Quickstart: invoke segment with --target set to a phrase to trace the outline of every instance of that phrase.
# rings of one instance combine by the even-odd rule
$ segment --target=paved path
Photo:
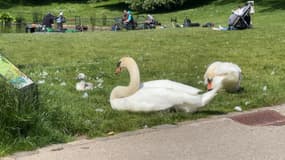
[[[98,138],[90,140],[86,139],[65,144],[54,145],[31,152],[18,153],[1,159],[6,160],[285,160],[285,126],[249,126],[238,123],[228,118],[230,116],[243,113],[232,113],[229,115],[219,116],[195,121],[185,122],[175,125],[164,125],[154,128],[143,129],[133,132],[127,132],[105,138]],[[275,110],[282,114],[285,113],[285,105],[281,105],[262,109],[260,110],[270,109]]]

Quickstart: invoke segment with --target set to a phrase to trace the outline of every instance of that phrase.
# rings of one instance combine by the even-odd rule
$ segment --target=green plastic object
[[[47,32],[52,32],[55,31],[51,28],[47,28]]]

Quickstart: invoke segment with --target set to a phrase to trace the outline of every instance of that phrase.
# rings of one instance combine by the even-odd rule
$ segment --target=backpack
[[[190,27],[191,25],[191,21],[187,16],[184,20],[184,22],[183,26],[186,27]]]

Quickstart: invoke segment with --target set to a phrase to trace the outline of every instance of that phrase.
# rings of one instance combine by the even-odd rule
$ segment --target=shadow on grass
[[[154,11],[146,12],[142,11],[138,13],[162,13],[175,12],[181,10],[195,8],[200,7],[204,5],[210,4],[212,2],[216,0],[197,0],[195,1],[188,1],[182,6],[177,8],[171,9],[166,9],[163,7]],[[117,3],[109,4],[97,6],[96,8],[104,8],[109,10],[113,10],[122,11],[125,9],[129,9],[128,4],[127,4],[123,2],[121,2]]]
[[[275,0],[277,1],[267,1],[262,3],[261,2],[262,6],[266,6],[269,8],[261,10],[260,12],[271,12],[275,10],[284,10],[285,8],[285,1],[279,1]]]
[[[42,1],[34,0],[22,0],[21,3],[19,3],[3,1],[0,0],[0,9],[8,9],[12,7],[20,5],[25,6],[35,6],[48,5],[52,3],[82,3],[80,4],[84,3],[88,3],[89,0],[46,0]]]
[[[285,8],[285,1],[283,0],[255,0],[255,5],[257,5],[267,7],[266,9],[260,11],[263,12],[270,12],[276,10],[281,10],[279,9],[284,10]],[[237,0],[239,1],[233,0],[224,0],[220,1],[216,1],[215,5],[223,5],[231,3],[238,3],[242,4],[246,2],[247,1]]]
[[[193,114],[211,115],[220,115],[227,114],[227,112],[221,111],[207,110],[202,111],[204,110],[202,110],[194,113]]]
[[[128,4],[127,4],[123,2],[118,2],[120,3],[113,3],[111,4],[99,5],[94,8],[103,8],[114,11],[119,11],[128,10],[129,8],[128,9]]]
[[[246,2],[243,0],[219,0],[221,1],[213,0],[195,0],[197,1],[191,0],[193,1],[188,1],[182,6],[171,9],[166,9],[163,7],[154,11],[146,12],[142,11],[137,13],[162,13],[175,12],[181,10],[185,10],[189,9],[198,8],[213,3],[216,5],[224,5],[232,3],[237,3],[242,4]],[[255,3],[256,5],[267,6],[268,8],[262,11],[271,11],[279,9],[285,9],[285,1],[279,0],[262,0],[260,1],[255,1]],[[128,5],[126,3],[122,2],[117,2],[119,3],[115,3],[102,5],[100,5],[95,8],[104,8],[108,10],[112,10],[121,11],[125,9],[129,9]]]
[[[242,4],[246,2],[243,0],[192,0],[185,2],[184,6],[177,7],[173,9],[165,9],[165,7],[162,7],[152,12],[147,12],[150,13],[162,13],[175,12],[180,10],[184,10],[201,7],[201,6],[208,5],[212,3],[215,3],[215,5],[223,5],[231,3],[238,3]],[[255,4],[258,5],[264,6],[269,8],[260,11],[264,12],[276,10],[280,9],[283,10],[285,9],[285,1],[283,0],[255,0]],[[40,1],[32,0],[28,1],[28,0],[22,2],[22,5],[27,6],[31,6],[48,5],[52,3],[79,3],[83,4],[86,3],[86,4],[91,0],[59,0],[61,1],[56,0],[52,0]],[[110,10],[112,10],[121,11],[125,9],[129,9],[127,4],[121,1],[113,1],[115,2],[100,5],[100,2],[95,2],[99,5],[95,8],[104,8]],[[19,4],[2,1],[0,0],[0,8],[2,9],[6,9],[10,8]],[[147,13],[145,12],[138,12],[141,13]],[[104,1],[109,1],[107,0],[103,0],[104,3]]]

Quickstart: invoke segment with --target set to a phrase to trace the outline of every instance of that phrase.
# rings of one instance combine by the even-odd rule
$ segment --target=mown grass
[[[38,84],[39,104],[23,105],[17,100],[14,90],[1,81],[1,103],[0,155],[2,156],[15,151],[32,149],[54,143],[66,142],[74,139],[78,136],[85,135],[92,137],[99,136],[107,136],[108,132],[112,131],[116,133],[124,131],[137,129],[167,123],[175,123],[185,120],[190,120],[217,114],[223,114],[234,111],[234,106],[241,106],[244,110],[284,103],[285,99],[284,83],[285,75],[284,61],[285,41],[284,35],[285,29],[282,19],[285,15],[284,11],[280,10],[266,11],[264,7],[256,5],[257,12],[254,18],[254,28],[249,30],[221,32],[205,28],[172,28],[152,30],[113,32],[109,31],[80,33],[52,34],[0,34],[0,50],[36,82],[45,80],[45,84]],[[210,104],[193,114],[188,113],[164,111],[153,113],[137,113],[121,112],[112,110],[109,103],[109,95],[113,87],[117,85],[127,85],[129,80],[127,73],[117,76],[113,74],[116,63],[121,57],[126,55],[134,57],[140,66],[142,81],[158,79],[170,79],[203,89],[203,75],[208,64],[218,60],[237,63],[242,69],[243,73],[242,86],[246,89],[240,94],[219,93]],[[167,23],[170,17],[177,16],[181,18],[189,14],[193,21],[202,22],[211,21],[223,25],[227,23],[228,11],[238,3],[229,3],[231,4],[219,5],[212,4],[197,8],[155,15]],[[88,92],[88,98],[82,98],[83,92],[75,91],[76,75],[81,72],[85,73],[88,77],[88,81],[94,83],[97,87],[93,90]],[[43,76],[42,72],[47,72],[48,76]]]

